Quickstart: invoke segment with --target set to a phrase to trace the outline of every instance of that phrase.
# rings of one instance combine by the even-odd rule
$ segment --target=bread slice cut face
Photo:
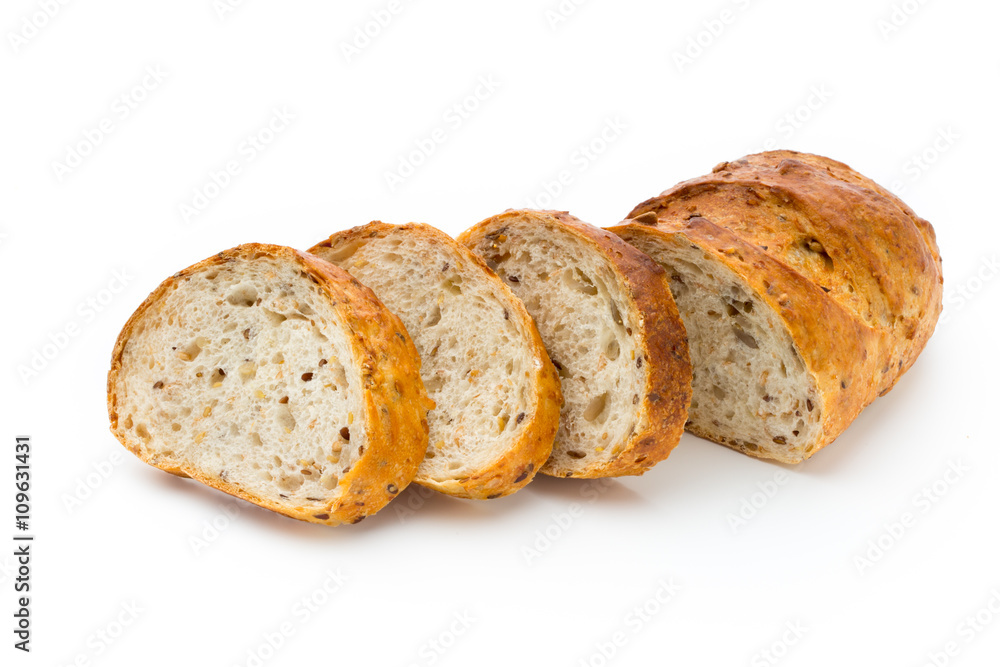
[[[763,296],[735,271],[715,259],[685,233],[665,234],[635,225],[611,229],[661,263],[671,276],[672,292],[688,333],[688,342],[693,365],[693,396],[688,419],[688,430],[753,455],[794,463],[821,435],[824,410],[819,388],[788,328]]]
[[[691,372],[685,332],[669,290],[667,276],[657,264],[613,234],[587,224],[564,212],[517,210],[489,218],[463,233],[458,240],[479,254],[524,302],[560,375],[564,403],[553,453],[541,472],[559,477],[599,477],[641,474],[669,455],[682,435],[691,394]]]
[[[557,430],[561,400],[558,377],[530,315],[512,291],[476,255],[443,232],[423,224],[394,225],[376,222],[335,234],[309,251],[348,271],[367,286],[403,321],[421,356],[423,380],[436,406],[429,414],[430,444],[416,482],[444,493],[465,498],[486,499],[507,495],[526,485],[548,459]]]
[[[692,432],[751,455],[791,463],[802,462],[837,438],[870,402],[889,391],[926,345],[941,310],[941,265],[933,228],[893,195],[844,164],[820,156],[774,150],[718,165],[711,174],[683,182],[635,208],[624,223],[610,229],[660,263],[671,277],[671,287],[687,329],[694,372],[694,394],[688,420]]]
[[[315,257],[281,246],[250,244],[224,251],[168,278],[144,302],[125,325],[115,345],[108,381],[108,406],[112,433],[130,450],[147,463],[177,475],[191,477],[217,489],[297,519],[321,524],[355,523],[384,506],[412,481],[427,446],[426,410],[431,407],[419,376],[419,358],[402,324],[364,287],[348,274]]]

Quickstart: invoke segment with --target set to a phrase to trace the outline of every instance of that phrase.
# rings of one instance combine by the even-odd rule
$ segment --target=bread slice
[[[115,345],[108,380],[108,406],[112,433],[143,461],[174,474],[191,477],[217,489],[297,519],[322,524],[356,523],[384,506],[412,481],[427,446],[426,411],[431,407],[419,376],[419,358],[401,323],[368,290],[343,271],[315,257],[281,246],[250,244],[224,251],[168,278],[143,303],[125,325]]]
[[[791,463],[801,462],[834,440],[873,399],[889,391],[927,343],[940,312],[942,288],[940,259],[931,225],[882,188],[841,163],[819,156],[776,150],[719,165],[712,174],[684,182],[635,208],[625,223],[610,229],[658,261],[672,277],[671,287],[687,329],[694,371],[694,391],[688,427],[692,432],[751,455]]]
[[[588,225],[564,212],[516,210],[487,219],[462,234],[458,240],[477,252],[525,303],[560,374],[565,401],[552,455],[541,472],[559,477],[600,477],[641,474],[668,456],[682,435],[691,393],[691,371],[684,329],[669,290],[667,276],[655,262],[607,231]]]
[[[561,402],[558,377],[546,353],[532,319],[518,299],[476,255],[439,230],[423,224],[392,225],[376,222],[335,234],[309,251],[343,268],[374,290],[381,300],[402,319],[423,359],[423,380],[437,407],[429,413],[430,445],[416,482],[450,495],[484,500],[510,494],[528,483],[549,457],[557,429]]]

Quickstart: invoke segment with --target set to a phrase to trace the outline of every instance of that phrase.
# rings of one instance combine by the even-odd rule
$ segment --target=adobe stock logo
[[[234,12],[244,4],[246,0],[214,0],[213,5],[213,10],[215,11],[217,18],[221,21],[227,19],[228,15]]]
[[[422,166],[469,121],[496,92],[503,84],[492,75],[481,75],[473,89],[446,109],[441,118],[444,124],[436,126],[429,132],[413,140],[414,149],[405,151],[397,156],[397,167],[393,170],[386,170],[383,174],[386,185],[390,192],[394,192]]]
[[[63,181],[85,163],[108,138],[166,81],[168,74],[160,65],[151,65],[144,68],[140,79],[112,101],[108,114],[91,126],[83,129],[80,138],[66,145],[62,160],[53,160],[51,165],[53,173],[59,183]]]
[[[911,499],[912,510],[903,511],[895,518],[883,524],[883,531],[876,537],[868,541],[866,551],[854,557],[853,562],[858,572],[862,575],[880,561],[918,524],[920,517],[928,515],[973,468],[959,460],[951,460],[942,475],[916,492]]]
[[[731,0],[731,4],[736,6],[735,10],[727,7],[719,11],[716,16],[702,21],[701,28],[688,36],[684,47],[673,51],[672,58],[678,73],[683,73],[708,51],[738,19],[743,14],[751,7],[751,0]]]
[[[769,503],[778,493],[780,489],[790,481],[789,475],[783,470],[779,470],[774,473],[772,479],[757,483],[757,490],[749,495],[742,498],[737,512],[727,514],[726,519],[734,534],[749,524]]]
[[[8,40],[15,55],[42,31],[61,11],[62,7],[68,4],[70,0],[37,0],[38,10],[22,17],[18,31],[12,30],[8,32]]]
[[[944,299],[944,309],[939,319],[939,327],[951,321],[954,313],[960,312],[970,304],[1000,273],[1000,262],[996,252],[982,259],[975,271],[959,282],[946,293]]]
[[[879,19],[877,23],[877,27],[884,41],[887,41],[904,27],[920,10],[929,0],[905,0],[902,2],[893,4],[888,17]]]
[[[246,135],[237,147],[236,154],[225,160],[218,169],[212,169],[193,190],[191,199],[178,203],[178,211],[183,222],[190,223],[208,209],[259,156],[269,149],[281,134],[287,130],[296,119],[296,114],[284,106],[273,108],[270,117],[256,130]]]
[[[526,208],[543,209],[551,208],[556,200],[577,182],[581,176],[585,173],[619,141],[629,127],[619,116],[605,118],[603,126],[594,136],[578,145],[569,156],[567,163],[548,179],[543,180],[534,194],[525,200]]]
[[[51,363],[64,351],[68,348],[71,341],[81,335],[88,325],[92,324],[113,302],[118,294],[122,293],[134,278],[125,268],[112,271],[112,277],[104,287],[81,301],[74,310],[74,315],[66,324],[54,331],[48,333],[45,342],[29,351],[27,363],[22,363],[17,366],[16,370],[22,382],[26,386],[48,368]]]
[[[412,0],[389,0],[383,7],[372,10],[367,21],[355,27],[350,40],[340,41],[340,50],[346,62],[350,64],[377,40],[390,26],[399,15],[403,13],[407,5],[412,3]]]
[[[990,597],[980,608],[965,616],[955,627],[954,636],[938,649],[926,653],[927,659],[920,667],[946,667],[952,663],[954,659],[960,655],[965,647],[971,644],[1000,617],[1000,589],[995,588],[989,591]]]
[[[665,610],[681,591],[681,586],[671,577],[663,577],[656,582],[657,586],[653,593],[640,603],[634,606],[623,616],[620,626],[604,639],[595,642],[591,653],[577,662],[577,667],[607,667],[611,662],[635,637],[639,635]]]
[[[797,646],[809,629],[797,621],[790,621],[785,623],[785,629],[781,636],[764,649],[757,652],[751,659],[751,667],[772,667],[777,664],[788,655],[792,647]]]

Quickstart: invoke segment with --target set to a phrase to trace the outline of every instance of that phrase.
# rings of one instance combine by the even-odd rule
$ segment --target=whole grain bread
[[[611,233],[585,223],[564,212],[516,210],[487,219],[460,235],[458,239],[481,256],[524,302],[561,377],[564,405],[552,455],[541,472],[559,477],[599,477],[641,474],[668,456],[682,435],[691,393],[691,371],[684,329],[669,291],[667,275],[655,262]]]
[[[475,254],[443,232],[427,225],[373,223],[337,233],[308,251],[343,268],[369,287],[403,321],[423,360],[422,377],[436,408],[429,413],[430,445],[415,481],[443,493],[466,498],[487,499],[508,495],[527,484],[548,459],[558,426],[561,397],[558,378],[532,319],[518,298]]]
[[[941,310],[942,288],[941,262],[932,226],[883,188],[843,164],[824,157],[787,151],[773,151],[718,165],[711,174],[686,181],[637,206],[625,222],[610,229],[660,263],[671,277],[671,287],[687,329],[694,372],[694,391],[687,428],[694,433],[755,456],[793,463],[803,461],[838,437],[870,402],[889,391],[915,360],[932,333]]]
[[[117,340],[108,377],[108,408],[112,433],[141,460],[173,474],[184,476],[296,519],[322,524],[356,523],[384,506],[411,482],[426,449],[428,399],[419,375],[420,360],[402,324],[370,291],[345,272],[313,256],[280,246],[248,244],[217,254],[170,277],[154,290],[127,322]]]

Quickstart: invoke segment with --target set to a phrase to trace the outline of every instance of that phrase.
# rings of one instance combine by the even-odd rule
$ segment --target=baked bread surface
[[[356,523],[394,499],[413,479],[427,446],[426,412],[431,406],[419,376],[419,358],[402,324],[367,289],[345,272],[313,256],[280,246],[249,243],[220,253],[167,278],[136,310],[117,339],[108,376],[108,409],[112,433],[140,459],[167,472],[186,477],[296,519],[320,524]]]
[[[684,329],[669,291],[667,275],[655,262],[611,233],[588,224],[562,211],[514,210],[486,219],[457,237],[483,258],[525,303],[560,374],[564,403],[553,453],[541,472],[560,477],[602,477],[641,474],[668,456],[681,437],[691,396],[691,371]]]
[[[490,499],[508,495],[528,484],[549,457],[558,427],[562,400],[558,377],[530,315],[516,296],[478,256],[440,230],[418,223],[395,225],[377,222],[336,233],[309,251],[337,265],[373,289],[380,299],[403,321],[422,358],[422,379],[437,407],[429,413],[430,446],[415,481],[445,494],[474,499]]]
[[[932,226],[886,190],[841,163],[823,157],[786,151],[773,151],[718,165],[711,174],[681,183],[636,207],[624,223],[610,229],[661,263],[672,276],[672,286],[689,330],[696,385],[689,426],[692,432],[756,456],[792,463],[804,460],[835,439],[876,398],[889,391],[925,347],[941,311],[942,289],[941,261]]]

